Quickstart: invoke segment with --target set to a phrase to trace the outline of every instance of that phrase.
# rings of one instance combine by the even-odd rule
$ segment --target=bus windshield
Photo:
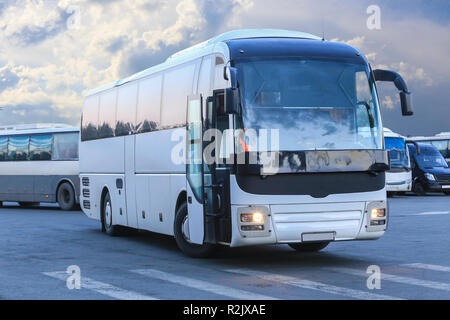
[[[410,167],[409,162],[405,141],[403,138],[397,137],[385,137],[385,146],[387,150],[389,150],[390,163],[392,168],[403,168],[407,169]]]
[[[365,150],[383,148],[378,102],[373,80],[367,65],[339,61],[292,58],[265,58],[239,59],[235,64],[238,69],[238,81],[241,94],[242,108],[242,118],[238,120],[238,127],[245,130],[252,129],[259,134],[261,129],[276,130],[278,138],[277,150],[272,142],[262,150],[263,146],[248,146],[249,151],[285,151],[310,150]]]

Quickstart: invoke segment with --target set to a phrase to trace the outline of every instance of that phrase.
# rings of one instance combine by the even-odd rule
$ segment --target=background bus
[[[412,175],[409,155],[406,142],[404,137],[398,134],[393,132],[389,128],[384,128],[384,132],[385,146],[386,150],[389,150],[390,163],[391,169],[386,174],[386,186],[388,194],[390,193],[411,191],[412,185]]]
[[[434,145],[440,152],[445,159],[448,165],[449,164],[450,166],[450,132],[444,132],[438,134],[434,136],[427,137],[421,136],[412,137],[408,137],[408,140],[410,140],[422,143],[426,143]]]
[[[57,202],[63,210],[73,210],[79,202],[78,153],[79,128],[60,124],[33,124],[29,125],[6,126],[0,127],[0,206],[6,201],[18,202],[23,206],[29,206],[36,205],[42,202],[49,203]]]

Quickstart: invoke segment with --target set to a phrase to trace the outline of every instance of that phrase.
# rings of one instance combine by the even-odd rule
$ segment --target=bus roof
[[[22,124],[16,125],[0,126],[0,135],[13,135],[28,134],[41,133],[64,132],[77,132],[80,130],[79,127],[75,127],[67,124],[49,123],[38,123],[36,124]]]
[[[216,44],[230,40],[261,38],[292,38],[316,40],[321,40],[320,37],[307,33],[287,30],[269,29],[242,29],[228,32],[219,35],[208,40],[190,47],[182,50],[168,57],[166,61],[158,65],[154,66],[123,79],[110,83],[87,92],[86,97],[100,92],[105,91],[124,84],[131,81],[135,80],[176,65],[183,62],[211,53]]]
[[[418,136],[408,137],[409,140],[418,141],[426,141],[445,140],[449,140],[450,138],[450,132],[444,132],[437,134],[434,136]]]
[[[390,129],[385,127],[386,128],[383,128],[384,137],[394,137],[401,138],[405,139],[405,137],[399,134],[394,132]]]

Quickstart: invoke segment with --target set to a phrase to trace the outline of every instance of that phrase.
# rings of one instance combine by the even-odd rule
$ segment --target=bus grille
[[[440,174],[436,175],[436,177],[438,181],[438,182],[445,183],[450,183],[450,174]]]
[[[89,186],[89,178],[87,177],[83,177],[82,180],[82,185],[85,186]]]
[[[90,193],[89,189],[83,189],[82,191],[83,197],[88,198],[90,197]]]
[[[90,209],[90,201],[88,200],[84,200],[83,203],[83,207],[86,209]]]

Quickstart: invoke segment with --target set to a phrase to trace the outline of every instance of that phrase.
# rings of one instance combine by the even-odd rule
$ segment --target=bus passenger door
[[[203,169],[203,158],[202,154],[203,150],[203,126],[202,103],[202,99],[201,95],[188,97],[187,107],[186,154],[186,182],[189,230],[190,242],[197,244],[203,244],[205,228],[204,211],[204,192]]]

